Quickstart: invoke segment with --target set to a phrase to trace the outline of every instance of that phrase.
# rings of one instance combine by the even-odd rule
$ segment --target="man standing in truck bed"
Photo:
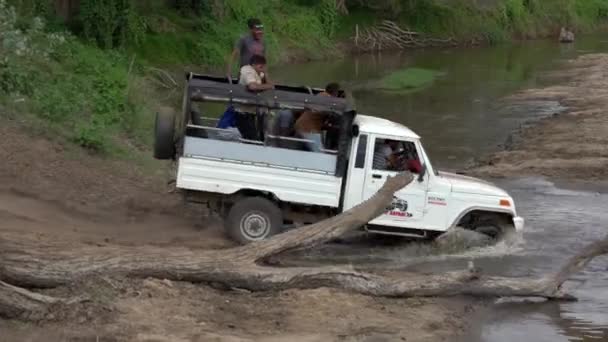
[[[308,150],[314,152],[320,152],[323,148],[321,131],[322,132],[325,126],[327,118],[327,114],[309,110],[302,113],[295,123],[294,127],[298,136],[309,141],[306,143]],[[321,96],[325,96],[338,97],[340,93],[340,84],[333,82],[326,86],[325,91],[317,94]]]
[[[233,50],[227,61],[227,76],[232,77],[232,67],[238,55],[239,58],[239,69],[249,64],[252,57],[256,55],[265,57],[266,45],[263,38],[264,34],[263,30],[263,26],[260,20],[256,18],[252,18],[247,21],[250,32],[237,40]]]

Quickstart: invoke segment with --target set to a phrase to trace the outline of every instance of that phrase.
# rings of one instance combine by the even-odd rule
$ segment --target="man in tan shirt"
[[[321,134],[325,125],[327,115],[323,113],[312,111],[305,111],[299,117],[294,126],[296,133],[301,137],[311,141],[306,143],[309,150],[313,152],[320,152],[322,148],[322,138]],[[325,91],[318,94],[321,96],[327,96],[338,97],[340,86],[336,83],[331,83],[326,86]]]
[[[243,66],[240,71],[239,84],[246,86],[248,90],[253,91],[262,91],[272,89],[274,88],[274,84],[268,80],[266,73],[266,58],[258,55],[253,55],[250,60],[250,64]]]

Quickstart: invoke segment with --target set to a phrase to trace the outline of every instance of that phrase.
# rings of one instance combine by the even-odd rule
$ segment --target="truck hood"
[[[439,176],[448,180],[452,185],[452,192],[473,194],[504,197],[509,197],[508,193],[489,182],[472,177],[465,176],[457,174],[440,171]]]

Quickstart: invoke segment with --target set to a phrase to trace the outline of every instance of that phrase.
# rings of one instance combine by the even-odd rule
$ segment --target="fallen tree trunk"
[[[312,247],[334,239],[365,224],[385,211],[395,192],[413,180],[412,175],[408,173],[389,179],[376,195],[353,209],[327,220],[278,235],[270,239],[231,249],[206,251],[195,251],[183,248],[163,248],[150,246],[128,247],[111,245],[93,246],[68,244],[11,234],[4,234],[0,239],[0,279],[18,286],[38,288],[61,286],[82,277],[103,274],[146,277],[197,282],[214,282],[254,291],[277,290],[292,288],[303,288],[334,287],[368,295],[409,297],[414,296],[451,296],[456,295],[491,296],[536,296],[548,298],[569,298],[559,290],[563,282],[572,274],[582,269],[594,257],[608,252],[608,237],[579,253],[556,274],[538,279],[520,278],[486,277],[474,269],[432,275],[400,274],[383,275],[360,272],[351,267],[291,267],[285,268],[264,266],[264,261],[273,256],[291,250]],[[25,290],[6,285],[0,292],[0,315],[12,315],[16,312],[44,311],[50,305],[70,301],[47,298],[40,299]],[[25,302],[10,300],[16,294],[25,294]]]
[[[246,278],[251,276],[250,269],[266,269],[259,265],[270,257],[290,250],[316,246],[336,238],[365,224],[385,211],[395,192],[410,183],[413,179],[412,174],[406,173],[387,180],[386,184],[370,199],[346,212],[318,223],[283,233],[270,239],[234,248],[221,250],[195,251],[184,248],[169,248],[149,246],[126,247],[113,245],[99,246],[77,245],[63,243],[16,234],[5,233],[0,238],[0,279],[19,286],[44,288],[63,285],[81,277],[99,274],[115,274],[140,277],[153,277],[200,282],[208,281],[219,282],[240,282],[237,278]],[[282,272],[282,268],[268,268],[273,271]]]

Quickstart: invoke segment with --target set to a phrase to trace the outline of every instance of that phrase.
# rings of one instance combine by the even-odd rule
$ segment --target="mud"
[[[33,323],[0,320],[0,341],[320,341],[449,341],[450,337],[466,330],[466,321],[462,318],[477,307],[463,300],[373,298],[330,289],[298,290],[264,293],[219,289],[206,284],[194,284],[152,279],[102,278],[83,279],[66,287],[41,291],[52,295],[68,297],[86,294],[92,300],[65,311],[54,311],[45,321]],[[234,246],[225,237],[219,221],[203,217],[204,212],[195,207],[184,207],[179,196],[167,192],[167,179],[166,165],[158,164],[158,170],[143,171],[127,161],[107,160],[70,147],[50,137],[36,136],[19,123],[2,121],[0,134],[4,139],[0,149],[0,232],[34,232],[41,238],[59,238],[72,243],[171,246],[183,246],[195,249],[216,249]]]
[[[0,329],[4,332],[8,330],[15,341],[97,341],[328,341],[358,341],[362,340],[387,341],[403,340],[428,341],[448,340],[451,334],[464,328],[458,317],[471,311],[468,305],[456,305],[454,301],[376,298],[349,294],[329,289],[307,290],[291,290],[278,293],[251,293],[244,291],[228,291],[215,289],[204,285],[153,279],[122,279],[101,278],[88,280],[72,288],[53,290],[54,294],[70,294],[84,291],[93,296],[93,301],[68,313],[56,313],[57,319],[37,326],[15,322],[1,322]]]
[[[582,56],[574,60],[567,62],[566,71],[556,72],[551,75],[559,84],[548,88],[526,90],[511,97],[510,101],[521,103],[543,101],[557,102],[568,109],[563,112],[557,112],[518,132],[519,138],[507,150],[496,153],[485,160],[481,166],[475,165],[469,172],[478,176],[505,177],[528,175],[541,175],[552,179],[571,180],[582,182],[608,181],[608,81],[606,74],[608,63],[608,54],[592,54]]]

